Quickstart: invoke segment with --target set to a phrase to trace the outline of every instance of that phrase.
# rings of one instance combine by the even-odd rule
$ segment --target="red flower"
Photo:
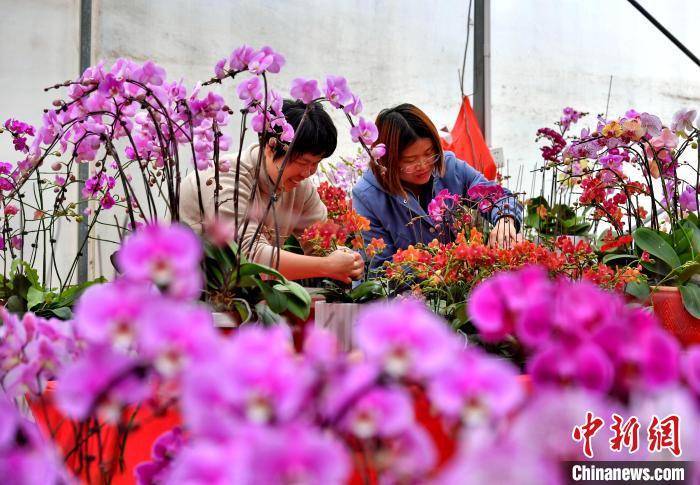
[[[615,249],[632,243],[633,239],[632,235],[626,235],[605,244],[601,248],[602,253],[611,249]]]

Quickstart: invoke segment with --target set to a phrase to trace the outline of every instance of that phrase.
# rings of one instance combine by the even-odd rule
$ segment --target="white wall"
[[[608,116],[621,116],[629,107],[656,114],[669,123],[674,112],[683,107],[700,107],[700,69],[627,2],[622,0],[492,0],[492,145],[503,147],[513,176],[519,165],[530,171],[542,160],[534,140],[536,130],[559,119],[562,108],[569,106],[592,113],[587,119],[595,127],[595,115],[605,112],[611,74],[613,79]],[[692,51],[700,57],[700,3],[696,0],[672,0],[658,1],[644,0],[639,2]],[[528,191],[531,186],[527,179],[522,187]]]
[[[456,70],[461,66],[467,24],[467,2],[456,0],[429,2],[422,0],[294,0],[199,0],[129,0],[115,1],[95,0],[95,22],[94,57],[111,61],[123,55],[140,60],[154,59],[165,67],[170,77],[181,77],[190,82],[211,77],[216,60],[228,56],[234,48],[244,43],[257,47],[268,44],[285,55],[287,64],[279,75],[273,77],[273,86],[286,94],[294,77],[321,78],[327,74],[344,75],[348,80],[352,89],[362,97],[367,115],[373,119],[380,109],[403,102],[412,102],[425,108],[432,117],[452,124],[460,96]],[[351,143],[345,129],[338,154],[347,154]],[[223,94],[228,98],[236,98],[230,83]]]
[[[13,117],[36,125],[40,124],[43,108],[51,106],[51,101],[56,98],[56,91],[44,93],[43,88],[76,77],[79,73],[79,0],[0,0],[0,31],[2,38],[0,45],[0,121]],[[57,253],[59,272],[64,275],[76,253],[77,225],[62,222],[58,235]],[[16,162],[22,158],[14,150],[8,133],[0,136],[0,161]]]
[[[184,78],[190,85],[213,76],[213,67],[219,58],[228,57],[233,49],[244,43],[257,47],[269,45],[286,56],[287,63],[280,74],[271,76],[271,86],[287,96],[292,78],[301,77],[322,79],[327,74],[344,75],[351,87],[364,101],[366,115],[373,120],[380,109],[403,102],[411,102],[425,108],[429,115],[452,124],[460,98],[456,72],[461,63],[467,25],[467,4],[459,0],[444,1],[433,4],[421,0],[393,1],[375,0],[305,1],[177,0],[125,0],[121,1],[93,0],[93,58],[112,62],[119,57],[130,57],[139,61],[153,59],[166,69],[170,79]],[[351,142],[347,123],[341,113],[333,114],[340,133],[337,155],[353,155],[357,148]],[[103,243],[92,247],[102,255],[96,262],[96,273],[111,268],[105,257],[114,249]],[[220,92],[235,106],[240,106],[235,93],[235,85],[229,82]],[[232,119],[227,130],[237,140],[238,119]],[[113,231],[103,227],[99,233],[114,240]],[[247,143],[254,143],[251,135]]]
[[[423,107],[439,126],[452,124],[460,102],[457,69],[461,66],[467,23],[467,0],[428,2],[421,0],[118,0],[93,0],[93,60],[104,59],[109,62],[123,56],[138,60],[153,59],[167,69],[170,79],[182,77],[190,83],[211,77],[214,63],[243,42],[258,47],[267,43],[287,56],[287,64],[281,74],[274,77],[273,87],[287,93],[291,79],[298,76],[320,78],[329,73],[347,76],[352,88],[363,98],[366,115],[372,119],[381,108],[408,101]],[[512,176],[520,165],[529,171],[541,160],[534,136],[537,129],[559,118],[561,109],[566,106],[597,113],[605,110],[610,75],[614,75],[609,115],[619,115],[630,107],[656,113],[667,121],[676,109],[686,106],[700,107],[700,70],[624,0],[491,0],[492,145],[503,148]],[[4,15],[0,24],[4,39],[13,39],[0,45],[0,114],[38,122],[42,109],[53,97],[41,91],[46,84],[76,76],[78,70],[79,0],[0,0]],[[700,56],[699,6],[697,0],[642,1],[644,5],[694,52]],[[343,127],[337,156],[353,152],[347,132]],[[472,53],[469,49],[465,92],[471,93]],[[13,156],[8,143],[0,143],[0,160]],[[231,84],[222,91],[228,99],[236,98]],[[526,179],[522,188],[530,189]]]

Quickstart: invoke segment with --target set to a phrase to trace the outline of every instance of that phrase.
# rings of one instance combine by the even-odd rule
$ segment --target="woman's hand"
[[[523,241],[522,234],[517,232],[513,218],[509,217],[501,217],[496,223],[490,233],[488,243],[490,247],[511,248],[517,243]]]
[[[347,248],[340,248],[335,251],[326,257],[327,261],[327,276],[345,283],[349,283],[353,280],[359,279],[363,274],[365,264],[360,254]]]

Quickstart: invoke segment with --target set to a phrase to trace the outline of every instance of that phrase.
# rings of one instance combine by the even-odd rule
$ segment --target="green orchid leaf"
[[[635,230],[633,234],[634,241],[641,249],[646,251],[654,257],[659,259],[668,265],[671,270],[681,265],[680,259],[670,244],[658,232],[647,228],[642,227]]]
[[[642,281],[640,282],[632,282],[628,283],[625,287],[625,292],[630,295],[634,296],[636,298],[641,301],[647,300],[650,294],[650,288],[647,282]]]
[[[685,309],[695,318],[700,318],[700,286],[690,283],[685,285],[684,285],[679,288]]]
[[[46,300],[44,291],[41,290],[32,286],[28,289],[27,296],[27,309],[32,310],[45,303]]]

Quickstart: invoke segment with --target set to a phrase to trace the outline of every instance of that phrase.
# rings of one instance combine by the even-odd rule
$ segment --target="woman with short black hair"
[[[240,230],[245,229],[241,243],[250,260],[273,267],[289,279],[300,279],[326,277],[346,282],[359,278],[364,271],[364,262],[358,253],[338,250],[325,257],[307,256],[286,251],[280,247],[290,234],[300,236],[307,227],[326,219],[327,211],[309,177],[315,173],[321,160],[330,156],[336,148],[337,131],[330,117],[319,103],[313,103],[308,109],[303,102],[284,100],[282,109],[285,119],[295,131],[293,150],[283,168],[283,162],[290,145],[273,138],[261,139],[264,144],[261,165],[256,182],[256,169],[259,157],[260,145],[256,144],[243,151],[238,176],[238,212],[233,202],[236,191],[236,174],[234,169],[219,173],[219,217],[225,221],[236,221]],[[201,183],[204,212],[200,210],[196,177],[193,171],[182,182],[180,214],[181,220],[201,233],[205,223],[214,213],[214,183]],[[200,181],[214,181],[214,167],[199,173]],[[230,154],[220,159],[229,161],[232,168],[236,167],[236,156]],[[281,179],[276,191],[275,186],[281,171]],[[252,204],[248,203],[255,188]],[[272,199],[271,211],[266,210]]]

